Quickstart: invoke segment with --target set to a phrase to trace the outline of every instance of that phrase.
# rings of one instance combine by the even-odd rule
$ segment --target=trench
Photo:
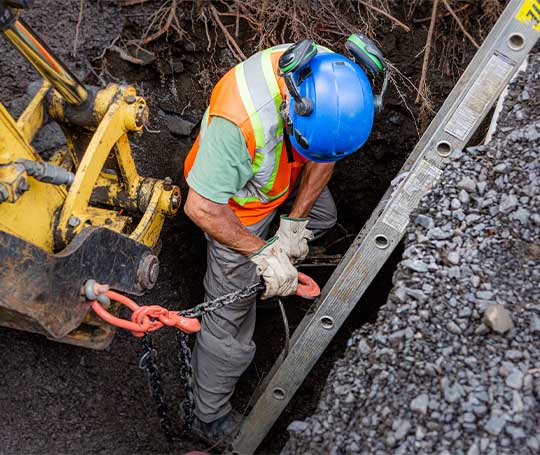
[[[328,254],[343,254],[375,207],[416,141],[416,132],[411,115],[403,111],[391,93],[388,99],[388,111],[376,120],[377,125],[371,139],[362,152],[339,163],[329,186],[338,206],[338,225],[316,244]],[[374,319],[378,308],[384,303],[391,288],[392,275],[399,260],[401,247],[398,247],[360,301],[260,447],[261,453],[279,453],[288,436],[286,427],[292,420],[305,418],[314,411],[327,376],[335,360],[341,356],[352,332],[366,322]],[[169,303],[177,298],[186,306],[201,301],[203,295],[202,282],[205,265],[205,241],[200,231],[181,213],[169,223],[163,235],[163,244],[160,256],[161,274],[157,287],[145,296],[145,303]],[[284,336],[282,320],[277,306],[266,309],[262,303],[258,308],[255,342],[258,347],[255,359],[238,384],[233,400],[233,407],[240,411],[247,409],[251,395],[282,349]],[[158,118],[152,121],[152,129],[161,130],[160,120],[170,120],[171,112],[179,112],[173,99],[170,104],[164,102],[170,94],[170,83],[178,84],[177,93],[186,92],[187,78],[175,75],[163,85],[154,86],[151,81],[145,81],[145,89],[151,93],[149,104],[152,112],[158,112]],[[149,175],[165,176],[164,172],[174,172],[173,179],[178,182],[182,166],[177,153],[172,156],[173,166],[164,166],[162,153],[159,160],[144,158],[155,147],[154,137],[161,139],[161,135],[144,134],[136,148],[136,157],[143,159],[142,171]],[[286,306],[291,332],[299,323],[309,307],[309,302],[292,299]],[[322,286],[330,276],[333,267],[304,268]],[[185,139],[172,136],[167,149],[186,152],[193,137]],[[160,110],[164,113],[163,117],[159,116]],[[187,194],[184,185],[182,191]]]
[[[338,165],[330,186],[338,207],[338,224],[324,237],[318,240],[314,246],[328,254],[343,254],[370,215],[414,143],[415,134],[410,121],[399,109],[394,109],[393,115],[398,116],[403,123],[395,128],[392,135],[383,135],[384,126],[380,125],[374,134],[375,140],[356,156]],[[386,300],[392,285],[392,276],[402,251],[401,243],[396,249],[361,299],[277,422],[259,449],[263,453],[279,453],[288,438],[287,425],[293,420],[305,418],[315,411],[317,403],[332,365],[343,353],[351,333],[366,322],[374,320],[378,309]],[[199,229],[191,224],[182,213],[167,224],[162,239],[163,244],[160,255],[161,271],[158,285],[144,297],[144,302],[170,305],[177,300],[184,306],[190,306],[203,300],[202,282],[206,263],[205,252],[206,242]],[[282,349],[284,338],[283,322],[277,306],[258,304],[256,332],[254,338],[257,348],[255,359],[239,382],[233,400],[233,408],[244,412],[251,404],[250,397],[266,372],[270,369]],[[291,334],[310,307],[310,302],[290,298],[286,305]],[[304,273],[309,273],[322,287],[331,275],[333,266],[303,268]],[[168,392],[175,382],[171,376],[175,363],[164,367]],[[403,146],[409,150],[392,150],[391,142],[401,136],[407,138]],[[159,176],[163,169],[160,164],[152,161],[147,163],[151,173]],[[170,356],[175,354],[167,342],[161,344],[159,340],[155,343]],[[140,141],[141,150],[151,150],[152,145],[145,144],[146,134]],[[149,407],[154,405],[147,396]],[[176,164],[176,173],[182,166]]]
[[[314,246],[328,254],[343,254],[368,218],[418,139],[414,118],[402,105],[396,93],[391,90],[386,99],[386,111],[377,118],[371,138],[361,152],[338,163],[335,173],[329,186],[338,206],[338,224],[324,237],[318,240]],[[351,333],[366,322],[374,320],[378,309],[386,300],[392,285],[392,276],[401,255],[402,246],[398,246],[348,318],[260,447],[260,453],[278,454],[288,438],[287,426],[292,420],[305,418],[315,411],[317,403],[332,365],[343,353]],[[158,285],[144,297],[144,302],[165,304],[179,299],[186,307],[203,299],[202,281],[205,267],[205,240],[200,231],[181,213],[165,227],[160,255],[161,273]],[[254,338],[257,348],[255,360],[239,381],[233,400],[233,407],[239,411],[246,411],[250,404],[250,397],[281,351],[284,337],[283,323],[277,307],[266,308],[260,303],[257,314],[257,326]],[[196,129],[189,138],[165,134],[165,148],[163,134],[146,134],[136,142],[135,151],[142,172],[160,177],[171,175],[174,181],[181,183],[184,197],[187,190],[181,176],[182,168],[181,159],[189,149],[196,133]],[[183,74],[173,74],[164,80],[143,80],[151,112],[158,114],[151,119],[151,128],[162,131],[180,110],[178,106],[195,105],[200,99],[188,96],[178,101],[172,94],[198,93],[198,88]],[[292,299],[286,305],[291,334],[311,305],[305,301]],[[333,267],[312,267],[302,270],[312,275],[322,287],[333,271]],[[124,62],[116,60],[112,67],[121,72],[130,69]],[[152,151],[159,140],[159,160],[152,158]],[[395,40],[391,40],[390,46],[397,52]],[[169,389],[174,379],[167,377]],[[165,368],[167,376],[172,373]]]
[[[109,453],[112,447],[115,453],[164,454],[206,448],[189,439],[168,444],[160,433],[156,411],[138,364],[141,344],[126,333],[119,333],[106,351],[96,352],[52,342],[38,335],[0,329],[0,348],[6,392],[0,399],[0,407],[7,418],[0,423],[0,453]],[[150,125],[142,136],[133,138],[132,145],[134,158],[140,174],[161,178],[169,176],[180,185],[184,198],[188,191],[182,176],[184,158],[196,135],[196,127],[188,136],[173,134],[174,124],[184,120],[198,124],[206,105],[209,91],[200,65],[211,58],[204,45],[189,47],[180,42],[163,42],[160,57],[167,65],[136,66],[123,60],[115,53],[107,53],[105,61],[108,80],[133,83],[145,97],[151,112]],[[377,117],[372,135],[362,151],[338,163],[330,187],[338,208],[338,225],[316,244],[328,253],[343,254],[367,219],[419,138],[418,107],[414,102],[414,93],[408,91],[401,97],[394,88],[390,88],[383,113]],[[386,300],[392,285],[392,277],[401,254],[401,244],[396,249],[361,299],[262,444],[258,453],[275,454],[280,452],[288,437],[286,427],[292,420],[305,418],[315,411],[318,400],[332,365],[343,353],[351,333],[365,323],[374,320],[378,309]],[[202,286],[205,267],[205,240],[201,232],[182,212],[168,221],[163,230],[158,285],[138,301],[163,305],[172,308],[186,308],[202,301],[204,292]],[[263,308],[258,309],[255,342],[258,347],[255,360],[240,380],[232,404],[237,410],[246,410],[251,395],[265,372],[269,370],[282,348],[283,328],[278,308]],[[426,27],[422,26],[407,34],[383,25],[379,35],[379,42],[387,57],[407,76],[418,78],[422,62],[417,56],[425,44]],[[175,344],[171,331],[163,331],[153,337],[163,375],[163,385],[174,421],[180,424],[176,411],[183,396],[182,385],[178,383]],[[307,302],[292,299],[286,306],[292,333],[310,306]],[[453,85],[450,77],[432,83],[434,108],[441,104]],[[234,64],[225,46],[219,45],[215,65],[225,69]],[[332,267],[306,268],[322,287],[332,272]],[[95,76],[89,75],[87,83],[100,83]],[[203,29],[194,31],[203,44]]]

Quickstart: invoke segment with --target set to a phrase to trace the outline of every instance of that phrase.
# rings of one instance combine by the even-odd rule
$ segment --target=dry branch
[[[235,21],[235,38],[237,38],[238,40],[239,34],[240,16],[240,8],[238,4],[237,7]]]
[[[439,0],[433,0],[432,14],[424,51],[424,55],[421,76],[420,81],[418,87],[418,93],[416,99],[416,103],[418,103],[426,92],[426,83],[427,69],[429,64],[429,60],[432,43],[434,29],[435,29],[436,20],[438,4]]]
[[[176,14],[177,0],[172,0],[167,17],[165,24],[152,34],[142,39],[141,44],[145,45],[155,40],[161,36],[169,30],[172,26],[173,20],[177,21]],[[155,13],[157,16],[163,7]]]
[[[235,56],[238,60],[240,62],[247,58],[238,45],[235,39],[232,37],[227,29],[220,19],[219,13],[215,7],[211,4],[209,4],[209,8],[216,23],[224,34],[228,43],[233,47]]]
[[[145,51],[152,55],[150,59],[144,60],[140,58],[132,56],[131,54],[124,49],[115,45],[109,46],[109,50],[116,52],[120,57],[122,59],[131,63],[144,66],[150,63],[155,60],[155,56],[147,51]]]
[[[78,19],[77,21],[75,35],[72,56],[75,58],[77,54],[78,42],[79,38],[80,28],[83,16],[84,4],[83,5],[84,0],[80,0]]]
[[[219,16],[222,17],[227,17],[227,16],[245,20],[251,24],[251,25],[258,26],[259,24],[251,17],[244,14],[236,13],[219,12]],[[235,27],[236,29],[236,25],[235,23]]]
[[[410,32],[411,30],[409,27],[387,12],[377,7],[366,1],[360,0],[359,0],[359,4],[360,3],[369,8],[370,8],[380,14],[387,18],[391,21],[405,30],[406,32]]]
[[[240,10],[240,18],[246,20],[248,25],[253,31],[252,39],[257,50],[285,42],[292,42],[308,37],[325,46],[332,47],[336,45],[335,35],[344,36],[360,31],[369,36],[374,37],[373,18],[373,10],[366,8],[371,14],[367,14],[359,1],[321,0],[305,2],[285,0],[260,0],[256,2],[252,0],[236,0],[235,4]],[[236,10],[227,13],[233,15]]]
[[[446,0],[442,0],[449,13],[450,13],[464,34],[471,42],[476,48],[479,48],[479,46],[472,36],[468,33],[459,17],[457,15]]]

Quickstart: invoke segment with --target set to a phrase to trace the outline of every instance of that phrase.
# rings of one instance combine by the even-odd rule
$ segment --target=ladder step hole
[[[519,33],[514,33],[509,36],[508,41],[509,48],[515,51],[519,51],[520,50],[524,47],[525,43],[525,39],[523,35]]]
[[[335,324],[333,318],[329,316],[322,316],[320,320],[322,327],[327,330],[331,330],[334,326]]]
[[[282,400],[285,398],[286,394],[284,389],[277,387],[273,389],[272,393],[275,399],[276,398],[278,400]]]
[[[389,245],[389,241],[387,237],[384,235],[380,234],[375,237],[375,243],[378,248],[382,249],[386,249]]]
[[[444,157],[446,157],[450,155],[452,151],[452,147],[450,143],[446,141],[441,141],[436,145],[436,150],[438,154]]]

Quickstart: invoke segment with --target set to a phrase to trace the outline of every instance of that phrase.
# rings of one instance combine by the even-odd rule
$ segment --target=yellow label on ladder
[[[525,0],[517,15],[516,14],[516,19],[523,23],[527,25],[531,25],[533,29],[540,32],[540,0]]]

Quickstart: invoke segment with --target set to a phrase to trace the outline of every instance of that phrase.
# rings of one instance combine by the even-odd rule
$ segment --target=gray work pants
[[[194,383],[195,415],[202,421],[208,423],[228,414],[231,409],[230,399],[233,393],[237,381],[252,361],[255,353],[255,345],[252,338],[255,327],[256,314],[255,295],[203,316],[201,323],[201,330],[197,335],[192,360]],[[227,248],[207,235],[207,268],[204,284],[207,299],[213,299],[246,287],[258,281],[255,265],[245,256]],[[329,190],[325,187],[310,213],[308,228],[312,230],[316,237],[333,227],[337,220],[336,206]],[[278,211],[287,213],[294,199],[294,192],[281,207],[262,220],[247,228],[262,239],[267,239],[271,222]]]

